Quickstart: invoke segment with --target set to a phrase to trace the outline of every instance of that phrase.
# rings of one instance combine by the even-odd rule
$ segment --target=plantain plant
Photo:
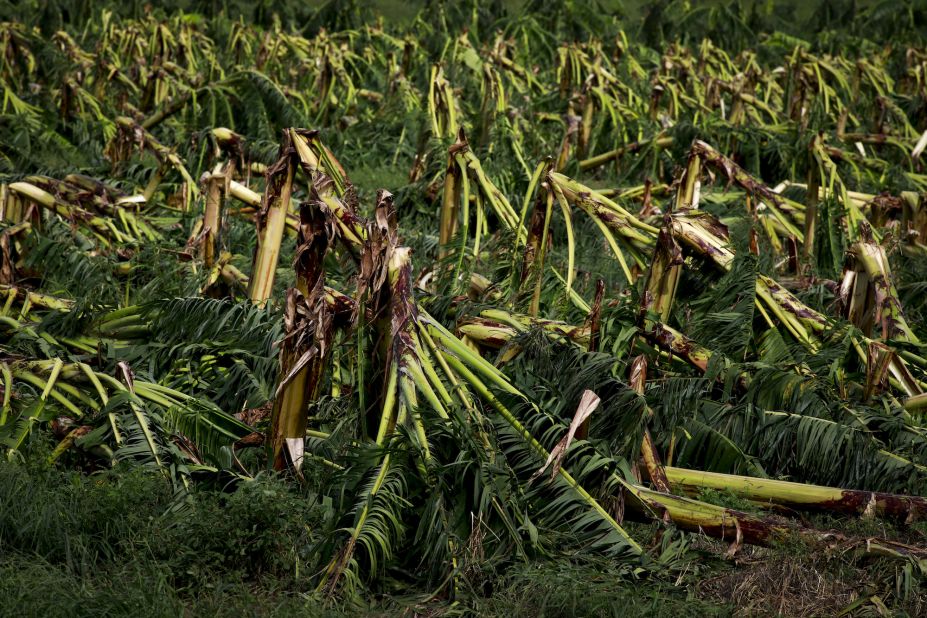
[[[347,595],[399,575],[453,600],[482,585],[491,570],[529,559],[604,555],[639,576],[658,572],[686,552],[686,534],[706,534],[738,547],[799,539],[820,548],[837,540],[863,553],[927,564],[927,548],[818,530],[792,518],[725,508],[698,498],[721,488],[762,507],[883,518],[906,525],[927,515],[927,361],[925,320],[927,60],[916,2],[894,15],[859,8],[847,27],[852,54],[826,36],[806,40],[792,31],[750,37],[726,6],[647,20],[648,46],[613,22],[574,7],[552,12],[534,2],[524,16],[472,3],[430,6],[405,27],[364,22],[362,10],[309,13],[299,30],[280,19],[101,14],[101,19],[51,32],[13,21],[0,23],[0,387],[0,448],[11,461],[44,439],[54,442],[46,464],[90,470],[123,464],[152,469],[183,500],[198,483],[233,488],[271,470],[312,490],[326,511],[317,544],[300,550],[300,574],[319,595]],[[651,522],[664,536],[657,545],[625,519]],[[875,45],[889,31],[898,41]]]

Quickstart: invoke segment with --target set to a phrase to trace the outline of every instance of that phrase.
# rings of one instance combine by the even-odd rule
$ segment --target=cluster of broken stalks
[[[927,488],[927,457],[879,442],[877,421],[853,411],[855,404],[880,405],[913,443],[926,437],[927,363],[917,324],[906,321],[891,264],[927,259],[927,176],[922,174],[926,53],[909,49],[905,72],[892,82],[882,58],[819,57],[798,45],[777,72],[764,69],[749,52],[733,58],[706,42],[698,51],[672,46],[648,72],[620,36],[610,51],[597,42],[563,44],[554,71],[538,73],[521,60],[531,52],[501,35],[482,48],[466,84],[479,86],[478,104],[468,106],[446,70],[478,45],[465,35],[449,43],[443,63],[426,62],[413,37],[394,39],[378,28],[304,38],[279,32],[274,46],[243,30],[228,45],[237,58],[260,46],[258,69],[321,123],[388,99],[425,118],[409,181],[424,189],[436,215],[438,246],[427,268],[416,268],[403,236],[404,206],[383,189],[367,205],[319,131],[286,127],[272,163],[252,161],[246,138],[224,127],[209,130],[209,163],[197,182],[177,151],[152,133],[233,82],[200,32],[141,23],[126,30],[107,23],[106,47],[91,55],[63,32],[54,41],[77,67],[53,93],[60,115],[101,114],[112,170],[145,157],[154,169],[144,187],[80,175],[10,177],[0,193],[0,328],[4,338],[34,341],[46,356],[27,358],[3,348],[0,440],[12,459],[38,427],[53,427],[58,438],[49,463],[76,453],[107,462],[134,454],[187,486],[193,471],[219,468],[204,455],[215,443],[226,448],[229,472],[246,481],[252,474],[236,455],[248,446],[264,445],[268,466],[309,483],[309,474],[360,475],[344,503],[334,548],[315,573],[320,591],[334,591],[362,571],[377,573],[397,554],[396,538],[425,518],[441,547],[424,549],[451,595],[488,530],[524,537],[532,516],[509,508],[486,489],[504,468],[512,492],[584,541],[586,549],[644,563],[654,551],[625,531],[623,518],[635,518],[740,544],[768,545],[791,538],[927,564],[927,550],[883,539],[857,539],[809,527],[781,515],[811,510],[909,523],[927,518],[927,498],[672,466],[693,436],[681,426],[668,428],[646,396],[652,385],[680,376],[708,381],[706,397],[739,397],[758,380],[749,353],[730,359],[712,341],[695,339],[679,316],[680,283],[694,270],[710,285],[732,275],[748,259],[772,258],[774,270],[756,273],[745,291],[753,351],[773,337],[813,359],[840,340],[848,351],[823,378],[846,399],[844,420],[753,406],[762,423],[830,424],[872,437],[874,460],[886,460]],[[106,308],[74,335],[45,330],[47,315],[76,312],[76,302],[33,287],[42,274],[28,261],[29,237],[63,221],[73,235],[75,253],[129,256],[112,276],[126,276],[137,248],[169,238],[163,212],[189,223],[186,245],[176,247],[177,258],[202,277],[202,297],[239,299],[281,311],[282,335],[275,344],[279,365],[268,417],[250,417],[169,385],[99,353],[151,337],[151,312],[133,305]],[[605,357],[635,404],[636,430],[626,461],[602,449],[612,436],[595,435],[602,394],[588,388],[557,418],[511,369],[539,338],[580,358]],[[714,146],[699,138],[683,143],[675,126],[709,118],[728,127],[814,134],[801,153],[803,177],[771,186],[745,168],[736,130]],[[37,70],[29,49],[30,32],[2,24],[4,104],[26,118],[39,113],[24,93]],[[556,78],[564,115],[537,115],[557,132],[552,151],[532,168],[532,121],[512,111],[514,98],[541,96],[545,78]],[[500,125],[528,190],[516,199],[479,159]],[[604,260],[615,260],[621,290],[583,280],[580,234],[594,234]],[[657,181],[604,190],[593,175],[609,166],[650,158]],[[237,267],[227,232],[231,221],[252,222],[256,242],[250,270]],[[751,515],[696,499],[707,488],[727,491],[780,514]],[[145,32],[160,55],[132,80],[114,58],[133,57]],[[359,87],[366,74],[358,62],[384,46],[382,91]],[[852,190],[897,168],[909,188],[892,194]],[[275,282],[287,244],[295,247],[292,282],[275,296]],[[809,306],[802,293],[815,286],[827,288],[835,300],[830,313]],[[612,138],[632,118],[653,120],[654,134]],[[811,275],[830,251],[843,268],[831,282]],[[341,418],[317,414],[324,403],[344,398],[355,411]],[[889,96],[892,88],[923,105],[911,120]],[[451,309],[432,315],[440,282],[450,282]],[[121,116],[105,117],[108,84],[121,93]],[[784,374],[819,379],[807,363],[782,361]],[[726,221],[747,221],[747,240],[737,250]],[[294,59],[320,58],[306,74],[286,74]],[[634,316],[628,324],[607,323],[602,314],[623,308]],[[711,209],[731,202],[743,211],[722,221]],[[429,178],[436,139],[447,165]],[[455,472],[462,451],[484,467]],[[665,159],[673,148],[686,152],[673,168]],[[593,156],[590,151],[608,139],[618,147]],[[553,318],[565,303],[575,323]],[[421,70],[428,88],[417,89],[415,71]],[[497,259],[505,268],[479,272]],[[829,132],[813,124],[822,113]],[[298,87],[319,95],[300,99]]]

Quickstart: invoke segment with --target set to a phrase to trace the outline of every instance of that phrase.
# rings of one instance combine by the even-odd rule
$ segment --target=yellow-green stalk
[[[290,130],[286,130],[277,161],[268,171],[266,187],[261,210],[258,214],[257,221],[258,240],[253,262],[249,286],[249,299],[262,307],[270,297],[273,287],[282,239],[286,225],[287,211],[292,193],[296,166]]]

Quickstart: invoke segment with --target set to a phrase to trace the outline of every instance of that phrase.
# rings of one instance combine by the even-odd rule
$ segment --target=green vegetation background
[[[319,25],[315,18],[320,7],[334,7],[335,13],[359,10],[382,17],[388,22],[399,25],[410,22],[418,12],[443,0],[296,0],[125,0],[118,2],[102,0],[0,0],[0,19],[17,20],[52,31],[67,24],[74,26],[90,21],[102,8],[122,17],[140,17],[148,13],[169,15],[181,12],[209,17],[223,13],[229,16],[240,16],[245,23],[264,26],[277,17],[285,24],[297,29],[316,29]],[[878,6],[890,12],[893,8],[893,0],[742,0],[736,3],[723,0],[555,0],[543,3],[544,10],[555,12],[566,6],[606,17],[617,16],[630,32],[639,34],[650,44],[661,39],[664,11],[687,14],[697,19],[708,9],[724,6],[736,6],[734,18],[742,19],[747,28],[762,24],[762,30],[768,32],[776,30],[793,36],[808,37],[824,29],[849,25],[853,15],[863,9]],[[485,0],[479,4],[488,9],[502,8],[511,13],[519,13],[531,0]],[[702,23],[701,27],[710,29],[714,24]]]

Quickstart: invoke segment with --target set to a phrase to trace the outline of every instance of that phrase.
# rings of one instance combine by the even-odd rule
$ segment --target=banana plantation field
[[[192,1],[166,3],[0,2],[0,614],[20,616],[337,615],[926,615],[927,611],[927,85],[927,8],[922,2],[832,2],[813,7],[772,2],[656,3],[631,11],[614,3],[472,2],[376,5],[338,0],[326,4]]]

